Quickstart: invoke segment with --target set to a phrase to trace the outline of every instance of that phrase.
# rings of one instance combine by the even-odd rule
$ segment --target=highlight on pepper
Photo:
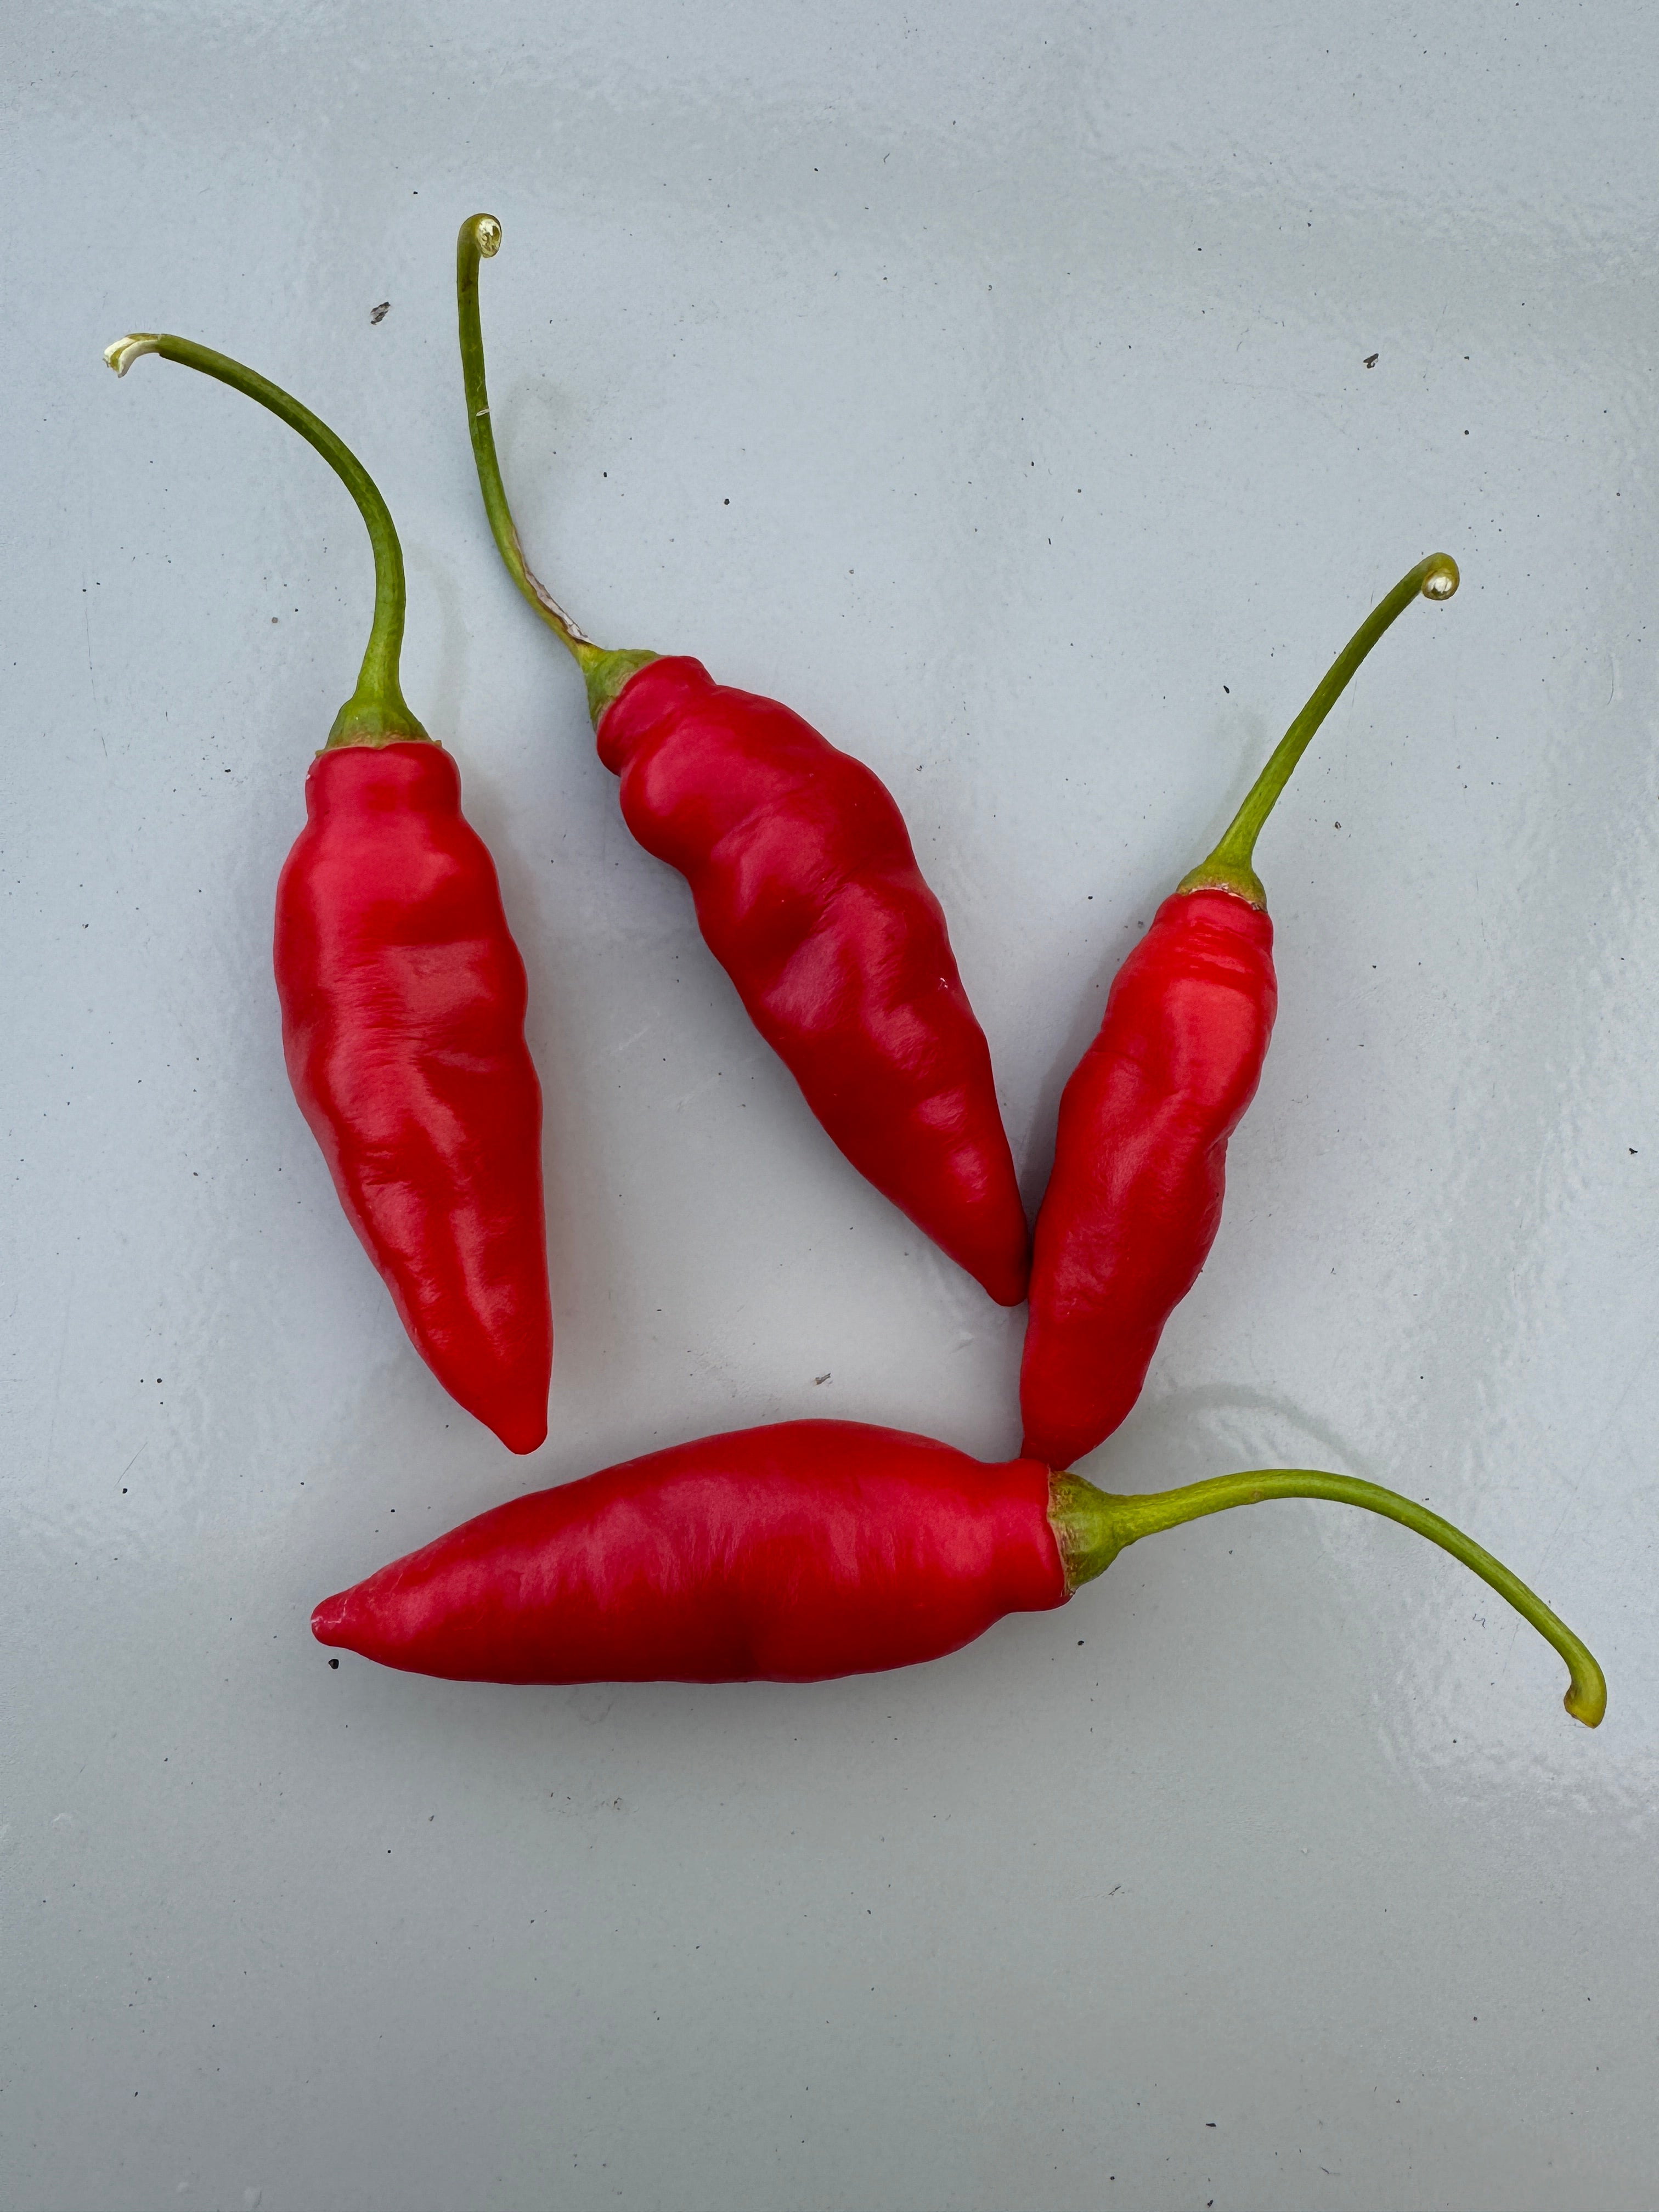
[[[854,1423],[796,1420],[673,1447],[495,1508],[319,1604],[311,1622],[316,1638],[394,1668],[450,1679],[528,1684],[659,1680],[811,1681],[920,1663],[961,1648],[1007,1613],[1056,1608],[1141,1538],[1215,1512],[1278,1497],[1328,1499],[1381,1514],[1426,1537],[1480,1576],[1551,1644],[1569,1668],[1566,1711],[1594,1728],[1606,1711],[1605,1680],[1587,1648],[1510,1569],[1430,1510],[1369,1481],[1310,1469],[1261,1468],[1152,1495],[1115,1495],[1029,1457],[990,1466],[930,1438]]]

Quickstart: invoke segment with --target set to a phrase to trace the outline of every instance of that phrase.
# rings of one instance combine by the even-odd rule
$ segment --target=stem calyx
[[[398,672],[405,616],[406,590],[401,550],[389,510],[368,473],[337,434],[289,393],[245,365],[196,342],[165,333],[129,333],[105,348],[104,359],[122,377],[135,360],[153,353],[212,377],[263,405],[309,442],[341,478],[356,505],[368,529],[375,565],[375,601],[372,627],[356,688],[336,717],[325,749],[352,744],[379,745],[404,741],[433,742],[403,698]]]
[[[1408,1527],[1450,1553],[1493,1589],[1557,1650],[1569,1668],[1570,1685],[1563,1702],[1568,1713],[1591,1729],[1600,1724],[1606,1710],[1606,1683],[1600,1667],[1583,1644],[1518,1577],[1468,1536],[1427,1508],[1370,1481],[1309,1469],[1269,1468],[1236,1474],[1158,1493],[1129,1495],[1105,1492],[1070,1471],[1051,1473],[1048,1513],[1069,1594],[1105,1571],[1121,1550],[1145,1536],[1219,1511],[1275,1498],[1322,1498],[1362,1508]]]
[[[1263,825],[1310,741],[1374,646],[1407,606],[1420,596],[1438,604],[1450,598],[1459,586],[1459,570],[1450,556],[1438,552],[1415,565],[1369,615],[1344,648],[1279,742],[1213,851],[1176,886],[1179,893],[1214,888],[1229,891],[1266,910],[1266,893],[1253,867],[1254,848]]]
[[[527,561],[505,490],[495,446],[487,386],[478,295],[480,262],[498,253],[503,233],[498,218],[483,213],[468,217],[460,227],[457,245],[457,295],[459,342],[470,434],[480,489],[491,531],[503,562],[523,596],[579,664],[586,681],[591,719],[596,728],[603,714],[636,670],[659,656],[647,651],[608,651],[590,640],[539,580]]]

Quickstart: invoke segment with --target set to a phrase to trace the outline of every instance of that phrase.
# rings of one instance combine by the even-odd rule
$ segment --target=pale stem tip
[[[489,214],[481,214],[472,219],[471,226],[478,251],[483,258],[493,258],[498,252],[501,242],[502,230],[499,220]]]
[[[133,362],[145,355],[158,351],[161,342],[159,334],[130,333],[116,340],[105,349],[103,358],[118,376],[124,376]]]
[[[1453,596],[1459,587],[1460,574],[1455,562],[1448,555],[1437,555],[1432,557],[1420,586],[1422,595],[1431,601],[1443,602]]]
[[[1598,1727],[1605,1717],[1607,1704],[1606,1684],[1600,1669],[1592,1660],[1589,1669],[1581,1680],[1577,1672],[1563,1700],[1565,1708],[1570,1716],[1590,1729]]]

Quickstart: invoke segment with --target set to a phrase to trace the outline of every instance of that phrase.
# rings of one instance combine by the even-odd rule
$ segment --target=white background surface
[[[1654,1891],[1656,903],[1653,11],[1638,7],[61,6],[15,11],[8,149],[1,2122],[5,2203],[18,2208],[1644,2206],[1658,2197]],[[799,1413],[931,1431],[989,1457],[1015,1447],[1018,1329],[862,1186],[813,1125],[700,944],[682,884],[640,853],[597,763],[574,674],[499,567],[474,488],[458,380],[452,243],[477,208],[503,218],[483,277],[498,432],[532,558],[606,642],[694,652],[720,677],[784,698],[889,780],[905,810],[991,1039],[1018,1158],[1035,1200],[1060,1087],[1155,901],[1204,854],[1272,742],[1373,600],[1437,546],[1463,568],[1460,596],[1410,611],[1331,718],[1264,837],[1282,1014],[1257,1104],[1235,1139],[1227,1218],[1133,1418],[1086,1470],[1109,1487],[1158,1486],[1264,1462],[1322,1464],[1428,1497],[1532,1579],[1597,1650],[1612,1686],[1598,1735],[1562,1714],[1555,1658],[1477,1584],[1403,1531],[1287,1504],[1178,1532],[1126,1558],[1073,1607],[1008,1624],[941,1666],[811,1689],[507,1691],[330,1669],[307,1629],[311,1605],[397,1553],[519,1490],[671,1441]],[[175,329],[241,356],[298,392],[356,447],[404,534],[412,588],[405,684],[459,761],[532,973],[558,1339],[550,1437],[514,1462],[445,1399],[407,1346],[287,1089],[269,965],[273,882],[301,819],[305,764],[349,687],[367,629],[369,564],[344,493],[292,436],[247,403],[172,366],[116,384],[99,349],[129,327]]]

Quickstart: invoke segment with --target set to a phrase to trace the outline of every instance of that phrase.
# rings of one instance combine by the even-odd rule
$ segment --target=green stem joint
[[[1414,1530],[1458,1559],[1496,1591],[1556,1650],[1569,1668],[1570,1686],[1563,1702],[1569,1715],[1594,1729],[1605,1714],[1607,1694],[1602,1671],[1586,1647],[1519,1577],[1468,1536],[1430,1510],[1370,1481],[1313,1470],[1273,1468],[1237,1474],[1146,1496],[1108,1493],[1068,1471],[1050,1476],[1049,1519],[1060,1553],[1068,1592],[1103,1573],[1122,1550],[1146,1536],[1211,1514],[1277,1498],[1326,1499],[1370,1510]]]
[[[486,380],[478,295],[479,264],[499,252],[502,233],[498,219],[481,213],[468,218],[461,226],[457,243],[457,295],[460,347],[470,436],[484,507],[501,557],[523,596],[575,659],[585,678],[591,719],[596,728],[605,711],[635,672],[659,656],[646,650],[608,650],[591,641],[538,578],[527,562],[506,494],[495,441]]]
[[[1441,604],[1455,593],[1461,578],[1450,556],[1437,552],[1417,564],[1369,615],[1348,642],[1280,741],[1212,853],[1178,884],[1180,893],[1214,888],[1228,890],[1265,909],[1267,896],[1252,865],[1255,846],[1263,825],[1310,742],[1370,651],[1406,607],[1419,597]]]
[[[377,745],[411,740],[432,742],[403,697],[398,672],[405,616],[406,586],[401,549],[389,510],[368,471],[332,430],[289,393],[241,363],[203,345],[170,334],[131,333],[106,347],[104,358],[118,375],[124,375],[134,361],[151,352],[212,377],[264,406],[313,447],[346,485],[367,526],[375,565],[375,602],[371,631],[356,688],[334,720],[325,749],[356,744]]]

